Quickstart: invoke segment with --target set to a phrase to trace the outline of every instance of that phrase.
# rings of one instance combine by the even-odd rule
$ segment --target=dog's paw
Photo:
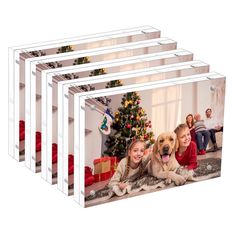
[[[165,181],[166,186],[167,185],[171,184],[172,181],[171,178],[167,178]]]
[[[186,180],[183,176],[177,175],[174,181],[175,182],[175,186],[176,184],[177,186],[185,184]]]

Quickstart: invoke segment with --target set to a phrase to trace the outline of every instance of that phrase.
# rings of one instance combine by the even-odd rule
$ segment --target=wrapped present
[[[68,175],[70,175],[74,174],[74,155],[70,154],[68,156]]]
[[[112,176],[116,170],[117,165],[118,161],[118,158],[116,157],[103,157],[94,160],[94,174],[95,182],[97,182],[107,180],[112,177]]]
[[[36,132],[36,152],[37,152],[41,151],[41,132]]]
[[[91,168],[87,166],[85,166],[85,187],[86,187],[93,184],[95,180],[94,176],[92,174],[92,168]]]
[[[94,160],[94,174],[95,182],[97,182],[106,180],[110,178],[111,168],[111,162],[109,157],[103,157]]]
[[[54,143],[52,145],[52,164],[58,163],[57,162],[57,145],[58,144]]]
[[[21,141],[25,140],[25,122],[22,120],[20,120],[19,123],[19,141]]]

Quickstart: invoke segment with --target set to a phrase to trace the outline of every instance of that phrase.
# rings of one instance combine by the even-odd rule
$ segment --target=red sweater
[[[181,154],[183,155],[179,155],[178,150],[175,154],[176,159],[181,166],[187,166],[187,170],[188,168],[189,170],[197,168],[197,150],[195,142],[191,141],[189,146],[187,147],[186,151]]]

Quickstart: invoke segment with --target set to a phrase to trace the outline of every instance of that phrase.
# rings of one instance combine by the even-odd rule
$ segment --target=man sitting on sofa
[[[207,108],[205,112],[206,118],[204,122],[206,127],[208,130],[210,134],[210,141],[211,139],[213,146],[213,150],[211,151],[217,151],[218,149],[216,141],[216,137],[215,133],[218,132],[223,132],[223,126],[219,124],[216,120],[212,115],[212,110],[211,108]]]

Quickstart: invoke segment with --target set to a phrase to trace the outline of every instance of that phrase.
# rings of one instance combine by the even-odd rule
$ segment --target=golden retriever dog
[[[180,166],[175,157],[175,152],[177,151],[178,147],[178,141],[175,133],[173,132],[166,132],[159,135],[153,147],[153,151],[151,155],[151,160],[148,167],[148,173],[153,176],[159,178],[163,179],[165,180],[167,184],[169,184],[173,181],[176,185],[183,185],[186,181],[186,179],[182,176],[176,173],[177,170]]]

